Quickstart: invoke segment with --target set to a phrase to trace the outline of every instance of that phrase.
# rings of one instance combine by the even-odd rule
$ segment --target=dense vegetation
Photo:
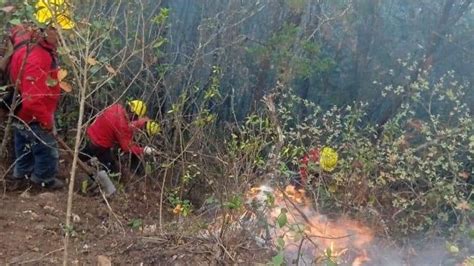
[[[154,140],[140,135],[139,140],[160,147],[161,156],[145,163],[143,174],[160,185],[164,203],[181,207],[180,212],[185,216],[212,201],[225,213],[241,207],[244,193],[253,185],[268,181],[286,184],[297,175],[299,160],[311,147],[331,146],[339,152],[339,161],[335,171],[327,173],[312,165],[307,191],[320,211],[336,215],[346,214],[365,221],[388,237],[401,241],[419,234],[449,236],[453,242],[463,241],[466,235],[473,235],[472,220],[473,216],[474,96],[474,34],[474,8],[471,0],[407,1],[398,0],[328,1],[291,0],[237,1],[158,1],[152,0],[126,1],[88,0],[74,2],[74,17],[78,26],[71,32],[62,32],[63,44],[60,50],[63,67],[68,70],[67,79],[74,91],[64,96],[57,118],[61,135],[72,142],[79,111],[78,102],[85,100],[85,124],[89,123],[97,112],[113,102],[136,96],[146,100],[150,107],[149,115],[162,123],[162,134]],[[1,7],[16,5],[16,12],[1,11],[3,28],[30,18],[33,11],[30,1],[3,1]]]

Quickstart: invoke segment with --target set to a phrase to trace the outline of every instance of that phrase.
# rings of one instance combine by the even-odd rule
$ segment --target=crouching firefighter
[[[21,24],[12,28],[10,32],[10,38],[15,48],[10,58],[8,69],[8,74],[12,84],[14,84],[21,98],[21,105],[15,110],[16,120],[13,125],[14,131],[14,146],[16,159],[13,176],[8,178],[7,185],[9,190],[19,189],[28,183],[28,179],[34,185],[49,189],[61,189],[64,185],[63,181],[56,178],[58,170],[58,161],[59,157],[57,145],[53,132],[55,128],[54,117],[60,97],[61,90],[58,80],[58,60],[56,51],[59,41],[59,34],[56,28],[70,29],[75,25],[68,17],[66,13],[56,14],[57,18],[50,12],[45,14],[43,5],[48,1],[42,0],[37,3],[37,9],[36,18],[42,26],[38,27],[31,24]]]
[[[310,149],[300,160],[299,171],[299,175],[291,180],[291,184],[298,188],[298,189],[309,185],[311,177],[319,177],[323,172],[330,173],[336,168],[338,160],[338,155],[337,151],[330,147],[326,146],[320,150],[316,148]]]
[[[152,136],[158,134],[160,129],[158,123],[144,118],[147,108],[145,103],[140,100],[133,100],[127,102],[125,107],[118,103],[110,106],[97,116],[93,123],[88,127],[86,132],[88,140],[85,148],[80,151],[80,159],[83,161],[89,161],[95,157],[100,164],[100,170],[95,177],[91,177],[92,179],[97,178],[100,184],[104,186],[105,193],[110,195],[116,190],[108,177],[108,173],[120,173],[117,164],[114,158],[113,149],[117,144],[123,152],[131,153],[133,157],[141,158],[145,155],[151,155],[157,153],[156,149],[148,146],[142,147],[133,142],[133,135],[137,128],[144,127],[148,135]]]

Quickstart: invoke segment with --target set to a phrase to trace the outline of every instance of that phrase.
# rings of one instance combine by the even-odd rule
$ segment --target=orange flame
[[[284,238],[285,246],[285,256],[287,260],[304,264],[324,261],[329,259],[335,261],[343,261],[345,258],[352,257],[352,265],[362,265],[370,259],[367,253],[366,249],[373,239],[374,235],[371,229],[359,222],[346,217],[335,220],[328,219],[327,217],[313,210],[311,202],[305,195],[304,191],[296,189],[294,186],[289,185],[282,191],[278,190],[273,192],[274,202],[274,206],[267,215],[267,220],[269,224],[273,224],[282,213],[282,209],[286,209],[287,225],[280,228],[277,226],[274,227],[272,238],[275,242],[278,237]],[[263,202],[272,189],[267,186],[261,186],[256,188],[252,188],[248,196],[250,200],[254,200],[259,202]]]

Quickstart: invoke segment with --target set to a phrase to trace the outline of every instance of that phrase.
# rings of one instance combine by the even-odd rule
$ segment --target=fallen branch
[[[230,259],[234,262],[235,262],[235,260],[228,251],[225,246],[221,243],[220,238],[219,240],[216,236],[215,240],[216,238],[217,243],[220,247]]]
[[[32,259],[16,263],[14,263],[20,265],[24,264],[27,264],[35,262],[38,262],[49,256],[54,253],[61,251],[65,248],[63,247],[60,248],[52,251],[51,251],[45,254],[38,258],[34,259]]]

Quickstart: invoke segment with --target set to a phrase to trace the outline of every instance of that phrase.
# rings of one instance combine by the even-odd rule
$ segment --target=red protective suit
[[[150,118],[146,117],[142,117],[144,118],[140,118],[129,123],[134,131],[138,130],[143,129],[148,121],[151,121]]]
[[[107,149],[111,148],[117,143],[124,152],[130,152],[138,156],[143,155],[143,148],[137,145],[133,141],[133,128],[130,122],[125,108],[119,104],[114,104],[105,109],[95,120],[89,127],[87,130],[87,134],[91,142],[95,145]]]
[[[300,167],[299,171],[302,184],[306,184],[307,183],[308,175],[308,164],[311,163],[319,163],[320,154],[318,149],[313,148],[308,151],[308,153],[303,156],[300,160]]]
[[[31,44],[28,53],[28,45],[23,45],[17,49],[11,57],[9,68],[11,81],[15,84],[18,84],[18,89],[22,99],[22,104],[20,109],[16,115],[26,123],[38,122],[44,128],[48,130],[52,130],[54,123],[54,116],[59,100],[61,91],[57,77],[58,70],[56,65],[55,50],[57,48],[43,41],[36,44]],[[12,30],[11,38],[15,46],[23,41],[31,38],[32,33],[28,31],[18,33],[20,25]]]

